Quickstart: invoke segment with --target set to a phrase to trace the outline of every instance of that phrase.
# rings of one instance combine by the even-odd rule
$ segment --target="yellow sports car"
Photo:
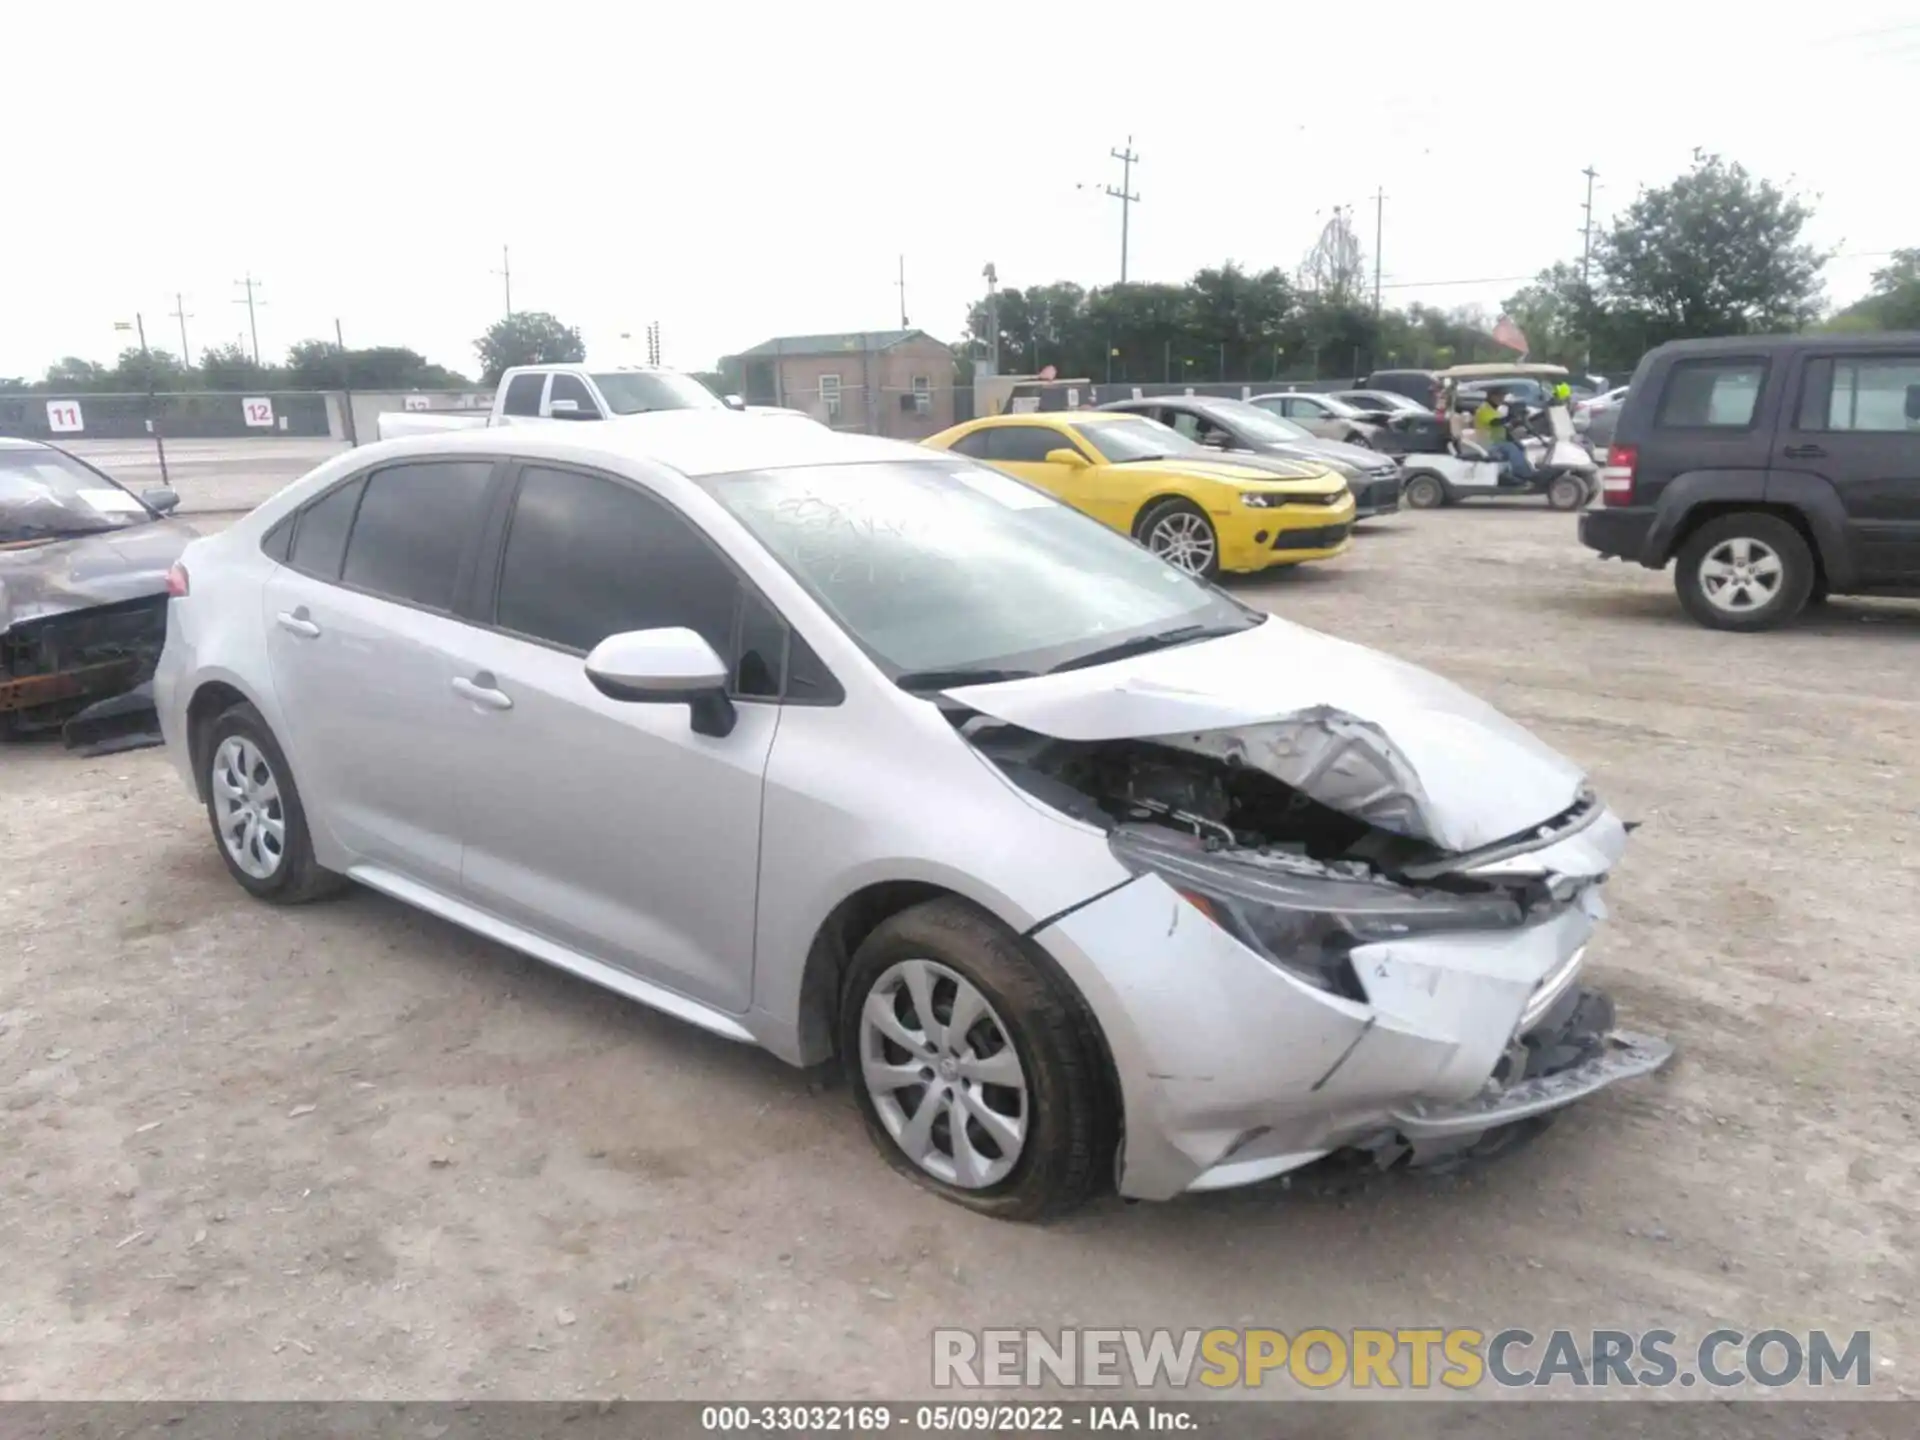
[[[1043,489],[1111,527],[1131,535],[1170,563],[1209,579],[1225,571],[1243,573],[1334,557],[1349,548],[1356,507],[1345,481],[1328,469],[1305,462],[1219,458],[1152,419],[1130,414],[1074,411],[1006,414],[968,421],[927,439],[925,445],[970,456]]]

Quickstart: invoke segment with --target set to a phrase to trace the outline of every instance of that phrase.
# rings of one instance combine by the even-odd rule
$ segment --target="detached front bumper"
[[[1488,1130],[1569,1104],[1620,1080],[1658,1068],[1672,1054],[1665,1042],[1625,1033],[1589,1037],[1598,1050],[1548,1074],[1507,1084],[1497,1076],[1527,1076],[1526,1043],[1575,1003],[1586,947],[1604,911],[1596,888],[1548,918],[1516,930],[1425,935],[1357,947],[1350,957],[1368,998],[1355,1001],[1308,985],[1233,939],[1155,875],[1146,875],[1059,920],[1036,935],[1080,987],[1103,1027],[1122,1089],[1125,1135],[1117,1182],[1123,1195],[1146,1199],[1257,1182],[1348,1147],[1450,1150]],[[1578,873],[1601,874],[1624,840],[1618,819],[1609,815],[1575,840]]]

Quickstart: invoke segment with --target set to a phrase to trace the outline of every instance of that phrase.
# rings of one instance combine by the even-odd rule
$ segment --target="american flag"
[[[1491,334],[1494,341],[1503,346],[1514,350],[1524,356],[1530,347],[1526,336],[1510,318],[1503,314],[1499,318]]]

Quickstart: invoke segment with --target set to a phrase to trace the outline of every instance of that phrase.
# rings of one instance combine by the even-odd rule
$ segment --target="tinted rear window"
[[[1680,361],[1669,372],[1655,423],[1658,428],[1746,429],[1752,425],[1766,371],[1766,362],[1755,359],[1729,358]]]
[[[341,574],[342,582],[377,594],[443,611],[452,608],[460,558],[467,538],[478,522],[492,466],[486,461],[439,461],[395,466],[375,472],[368,478]]]

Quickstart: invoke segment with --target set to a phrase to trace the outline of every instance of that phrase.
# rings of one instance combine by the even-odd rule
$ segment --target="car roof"
[[[694,477],[763,469],[907,459],[922,461],[938,457],[925,448],[904,442],[835,431],[823,425],[787,425],[727,410],[676,410],[622,417],[588,424],[519,425],[440,432],[381,442],[348,452],[361,463],[425,454],[444,455],[473,451],[485,454],[601,465],[623,461],[654,462]]]
[[[1886,331],[1863,333],[1833,332],[1822,333],[1727,336],[1671,341],[1657,347],[1659,353],[1689,355],[1742,354],[1811,348],[1826,350],[1908,350],[1920,345],[1920,331]]]
[[[1168,406],[1176,408],[1209,409],[1227,402],[1246,404],[1235,397],[1227,397],[1196,395],[1163,395],[1127,398],[1102,404],[1095,413],[1104,412],[1130,412],[1132,407],[1149,406]]]
[[[967,428],[987,428],[1020,423],[1044,423],[1053,425],[1090,420],[1097,421],[1116,417],[1109,415],[1103,416],[1100,410],[1076,410],[1057,411],[1008,411],[962,423]]]
[[[1549,376],[1566,377],[1569,373],[1566,367],[1551,364],[1518,362],[1514,363],[1478,363],[1461,365],[1437,372],[1440,378],[1465,379],[1533,378]]]
[[[12,437],[0,436],[0,450],[15,450],[52,449],[57,448],[45,442],[26,437]]]

